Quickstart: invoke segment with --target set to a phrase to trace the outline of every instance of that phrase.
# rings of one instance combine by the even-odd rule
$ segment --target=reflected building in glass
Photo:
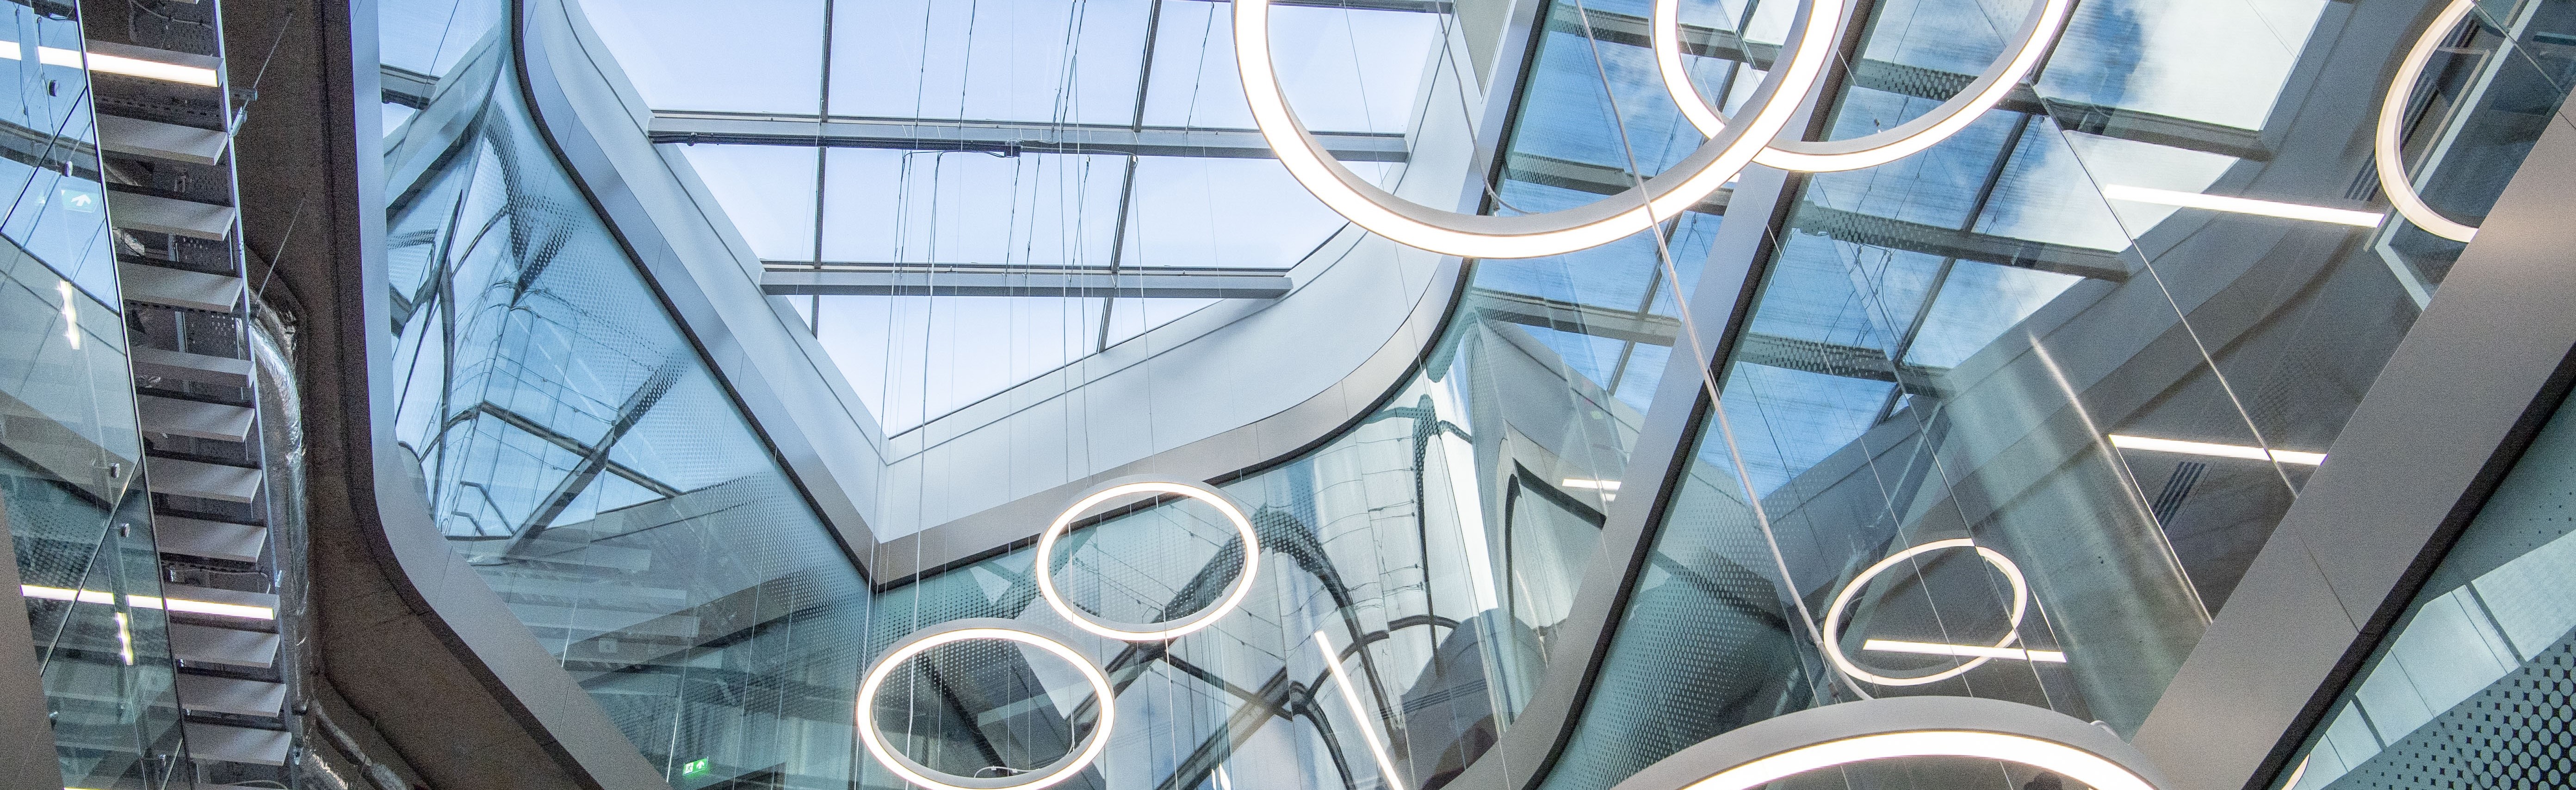
[[[0,170],[10,173],[0,484],[27,631],[1,630],[0,759],[30,788],[921,788],[925,790],[1699,790],[1718,787],[2212,790],[2563,785],[2567,643],[2563,407],[2576,376],[2576,226],[2576,12],[2563,0],[2228,0],[1968,3],[1955,0],[987,0],[983,3],[138,0],[17,4]]]

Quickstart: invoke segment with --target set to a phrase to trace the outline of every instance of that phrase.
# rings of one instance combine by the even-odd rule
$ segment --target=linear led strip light
[[[1823,628],[1825,655],[1843,673],[1857,680],[1885,686],[1918,686],[1956,677],[1997,658],[2064,663],[2063,652],[2029,650],[2012,646],[2021,639],[2018,630],[2030,602],[2026,579],[2015,564],[1994,549],[1974,545],[1970,538],[1956,538],[1923,543],[1893,554],[1859,573],[1837,593],[1826,615]],[[1971,659],[1941,672],[1915,677],[1892,677],[1870,672],[1856,665],[1843,651],[1838,642],[1843,616],[1871,580],[1898,563],[1929,552],[1957,548],[1971,548],[2006,577],[2012,589],[2013,598],[2009,612],[2010,630],[1992,646],[1952,645],[1867,639],[1862,649],[1869,650],[1964,657]]]
[[[2100,193],[2106,199],[2145,203],[2365,227],[2378,227],[2386,217],[2379,213],[2299,204],[2113,184],[2101,186]]]
[[[1261,548],[1259,537],[1238,503],[1219,491],[1187,482],[1151,479],[1114,482],[1094,489],[1063,510],[1040,535],[1034,554],[1035,583],[1049,607],[1077,627],[1097,635],[1129,642],[1166,641],[1207,627],[1239,607],[1251,589],[1259,564]],[[1086,510],[1112,499],[1143,493],[1173,494],[1201,501],[1217,509],[1238,534],[1244,554],[1242,569],[1218,604],[1181,619],[1149,624],[1137,624],[1107,621],[1071,605],[1057,589],[1052,562],[1055,547],[1077,517]]]
[[[1923,151],[1968,127],[1999,102],[2034,69],[2051,46],[2070,13],[2074,0],[2036,0],[2015,37],[2020,43],[2010,56],[1993,62],[1984,73],[1944,103],[1921,116],[1896,127],[1857,138],[1834,141],[1772,140],[1752,159],[1757,164],[1795,172],[1833,172],[1853,170],[1889,163]],[[1683,66],[1679,40],[1678,0],[1655,0],[1650,15],[1651,43],[1660,79],[1684,116],[1703,134],[1714,138],[1727,128],[1728,120],[1700,96]],[[1784,100],[1795,104],[1799,97],[1791,96]]]
[[[209,87],[219,86],[218,75],[213,68],[169,62],[138,56],[159,51],[136,47],[123,47],[101,42],[90,42],[85,66],[89,71]],[[37,46],[38,62],[45,65],[84,68],[84,53],[79,50]],[[0,59],[19,60],[24,59],[24,45],[14,42],[0,42]],[[110,49],[124,51],[129,54],[113,54]]]
[[[1507,217],[1463,214],[1432,208],[1401,198],[1362,179],[1332,157],[1295,116],[1282,93],[1272,60],[1269,23],[1270,0],[1239,0],[1233,3],[1234,41],[1238,69],[1254,121],[1287,171],[1319,200],[1356,225],[1398,243],[1438,253],[1473,258],[1526,258],[1560,254],[1597,246],[1643,231],[1664,219],[1678,216],[1730,180],[1792,119],[1800,102],[1821,76],[1841,31],[1844,9],[1839,0],[1802,0],[1785,52],[1747,102],[1751,117],[1715,133],[1684,160],[1639,186],[1589,204],[1565,210]]]
[[[968,618],[945,623],[913,633],[891,648],[865,675],[855,701],[856,725],[862,744],[879,763],[912,784],[932,790],[1039,790],[1070,779],[1092,764],[1105,749],[1116,717],[1115,689],[1101,667],[1057,637],[1036,630],[1024,623],[1002,618]],[[1042,768],[1004,777],[959,777],[940,772],[911,759],[887,739],[876,718],[876,698],[896,668],[909,659],[945,644],[981,640],[1011,641],[1047,652],[1071,663],[1091,687],[1097,700],[1098,720],[1087,735],[1054,762]]]
[[[2401,126],[2414,86],[2443,37],[2475,8],[2474,0],[2454,0],[2438,14],[2400,62],[2380,107],[2374,138],[2374,157],[2380,185],[2398,213],[2423,230],[2443,238],[2465,243],[2472,240],[2479,229],[2444,218],[2424,202],[2407,177],[2402,159]]]
[[[2257,447],[2198,442],[2112,434],[2107,437],[2116,448],[2255,460],[2273,460],[2285,463],[2318,466],[2326,457],[2325,453],[2273,450]]]
[[[213,615],[248,619],[275,620],[274,610],[268,607],[129,594],[125,596],[127,605],[135,608],[158,609],[174,612]],[[21,584],[21,593],[24,597],[50,600],[73,601],[80,603],[113,604],[116,599],[115,594],[105,591],[79,590]]]

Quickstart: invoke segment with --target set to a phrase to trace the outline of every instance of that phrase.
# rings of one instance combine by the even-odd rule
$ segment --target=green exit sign
[[[682,773],[685,776],[693,777],[707,774],[711,770],[710,760],[702,758],[684,763]]]

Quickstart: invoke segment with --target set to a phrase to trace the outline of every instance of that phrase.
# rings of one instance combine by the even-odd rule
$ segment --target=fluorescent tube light
[[[86,55],[86,67],[89,71],[210,87],[219,86],[218,74],[211,68],[172,63],[144,58],[91,51]],[[44,65],[84,68],[84,53],[79,50],[37,46],[38,62]],[[23,60],[25,45],[15,42],[0,42],[0,59]],[[152,51],[143,48],[125,47],[138,53]]]
[[[154,596],[126,595],[126,604],[131,607],[264,620],[275,620],[275,611],[268,607],[179,599],[166,599]],[[105,591],[70,589],[21,584],[21,593],[23,597],[100,604],[113,604],[115,595]]]
[[[2101,194],[2108,199],[2339,224],[2363,227],[2377,227],[2385,217],[2378,213],[2195,193],[2114,184],[2101,187]]]
[[[2015,648],[1969,645],[1958,645],[1875,639],[1864,641],[1862,649],[1868,651],[1967,657],[1980,657],[2055,663],[2065,663],[2067,659],[2063,651],[2029,650]]]
[[[2126,449],[2258,460],[2276,460],[2283,463],[2310,465],[2320,465],[2327,455],[2322,453],[2276,450],[2267,451],[2259,447],[2207,443],[2111,434],[2109,438],[2114,446]]]
[[[1622,482],[1615,480],[1602,480],[1575,478],[1566,478],[1562,480],[1561,485],[1567,488],[1613,491],[1619,490]]]

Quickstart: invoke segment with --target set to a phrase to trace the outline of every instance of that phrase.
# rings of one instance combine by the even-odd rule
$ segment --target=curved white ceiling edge
[[[2438,14],[2414,42],[2392,78],[2379,110],[2374,139],[2374,156],[2379,183],[2398,213],[2420,228],[2439,237],[2465,243],[2472,240],[2479,229],[2445,218],[2424,202],[2407,177],[2402,155],[2401,128],[2406,106],[2431,55],[2449,31],[2476,8],[2474,0],[2454,0]]]
[[[916,632],[893,645],[867,670],[855,699],[855,725],[859,739],[879,764],[913,784],[931,790],[1040,790],[1072,778],[1094,762],[1106,748],[1116,715],[1116,689],[1099,666],[1061,639],[1019,621],[1002,618],[964,618],[935,625]],[[974,640],[997,640],[1015,642],[1045,651],[1072,664],[1091,687],[1097,701],[1098,718],[1091,731],[1066,754],[1044,768],[1020,774],[994,778],[952,776],[927,767],[905,756],[899,747],[888,742],[875,717],[876,697],[894,670],[907,660],[942,645]]]
[[[1946,696],[1889,697],[1834,704],[1756,722],[1688,747],[1620,782],[1612,790],[1748,790],[1798,774],[1870,761],[1914,757],[1963,757],[2005,761],[2048,771],[2099,790],[2157,790],[2164,782],[2149,760],[2112,731],[2047,709],[1999,700]]]
[[[1919,544],[1882,559],[1859,573],[1837,593],[1828,609],[1822,628],[1824,652],[1837,669],[1856,680],[1884,686],[1907,686],[1924,685],[1959,676],[1992,660],[1991,656],[1979,656],[1943,671],[1918,677],[1894,677],[1881,675],[1862,669],[1843,651],[1838,640],[1843,613],[1849,609],[1870,581],[1894,565],[1925,553],[1952,548],[1973,548],[1984,560],[2006,576],[2014,594],[2009,613],[2010,630],[1996,643],[1996,647],[2008,647],[2021,639],[2017,629],[2026,615],[2029,599],[2027,580],[2017,566],[2002,554],[1990,548],[1974,545],[1970,538],[1955,538]]]
[[[2035,0],[2015,38],[2019,43],[2008,58],[1996,60],[1974,81],[1931,111],[1897,127],[1853,139],[1821,142],[1775,140],[1757,154],[1754,163],[1794,172],[1833,172],[1859,169],[1889,163],[1922,151],[1964,130],[1997,104],[2033,70],[2050,49],[2071,12],[2073,0]],[[1658,72],[1667,91],[1685,117],[1704,135],[1717,136],[1728,126],[1725,118],[1699,95],[1682,63],[1679,39],[1678,0],[1655,0],[1650,17],[1651,43]]]
[[[1117,479],[1090,489],[1065,508],[1039,536],[1034,555],[1035,584],[1049,607],[1076,627],[1099,636],[1131,642],[1165,641],[1203,629],[1236,609],[1250,592],[1259,564],[1262,547],[1258,536],[1240,504],[1218,490],[1193,482],[1151,477]],[[1104,502],[1120,497],[1144,493],[1173,494],[1200,501],[1218,510],[1238,534],[1245,554],[1242,567],[1224,598],[1214,605],[1178,620],[1149,624],[1136,624],[1107,621],[1071,605],[1057,589],[1051,564],[1055,545],[1080,514]]]
[[[1842,3],[1803,0],[1784,56],[1748,100],[1753,118],[1719,132],[1674,167],[1625,192],[1573,209],[1509,217],[1464,214],[1422,206],[1376,187],[1337,162],[1295,117],[1279,85],[1271,57],[1268,19],[1270,0],[1240,0],[1233,4],[1236,61],[1254,121],[1290,175],[1322,202],[1358,226],[1399,243],[1433,252],[1472,258],[1528,258],[1572,252],[1624,238],[1681,213],[1728,182],[1793,118],[1798,104],[1821,76],[1842,29]]]

